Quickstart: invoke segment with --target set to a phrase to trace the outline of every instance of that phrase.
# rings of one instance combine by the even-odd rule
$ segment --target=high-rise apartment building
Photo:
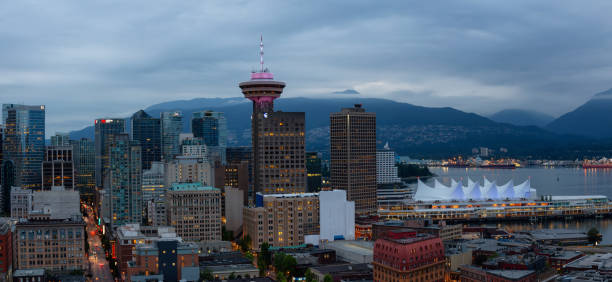
[[[113,227],[128,223],[140,223],[142,220],[142,213],[143,209],[142,200],[142,173],[141,148],[137,141],[131,141],[128,134],[115,134],[110,141],[108,148],[109,162],[110,164],[108,176],[109,180],[105,182],[107,192],[109,197],[109,203],[111,226]]]
[[[166,170],[165,174],[166,184],[165,182],[166,187],[170,187],[174,183],[192,183],[199,182],[206,186],[214,186],[213,170],[211,164],[198,157],[186,157],[180,156],[166,164]]]
[[[159,162],[161,159],[161,122],[159,118],[153,118],[143,110],[140,110],[133,115],[131,119],[131,132],[132,140],[138,141],[142,149],[142,165],[143,169],[151,169],[151,162]]]
[[[4,131],[3,154],[4,162],[11,162],[12,169],[13,173],[12,177],[14,181],[14,185],[27,189],[41,189],[41,173],[42,163],[45,153],[45,105],[39,105],[34,106],[11,104],[3,104],[3,111]]]
[[[192,132],[194,137],[203,139],[204,143],[207,147],[210,160],[214,162],[218,161],[222,163],[226,163],[227,133],[227,122],[224,113],[211,111],[203,111],[201,112],[194,112],[192,118]]]
[[[166,212],[168,219],[168,224],[176,228],[177,235],[186,241],[192,241],[197,242],[204,241],[221,240],[221,210],[222,202],[221,191],[216,188],[202,186],[202,183],[181,183],[179,184],[174,184],[167,192],[165,197],[166,201]]]
[[[42,190],[50,190],[55,186],[63,186],[65,189],[74,190],[75,186],[75,174],[73,158],[73,147],[69,145],[67,146],[47,146],[46,149],[45,158],[42,164]]]
[[[256,194],[256,205],[251,207],[244,207],[243,212],[243,234],[251,237],[253,249],[259,250],[262,243],[267,242],[270,246],[281,247],[286,247],[304,244],[304,236],[309,235],[314,235],[319,233],[319,201],[318,194],[314,193],[298,193],[294,194],[270,194],[266,195],[260,194]]]
[[[418,234],[413,230],[399,230],[397,231],[389,231],[387,235],[383,238],[376,240],[374,248],[374,252],[372,264],[373,268],[374,281],[378,282],[389,281],[445,281],[445,273],[446,269],[445,262],[444,246],[440,238],[427,234]]]
[[[142,177],[142,192],[143,202],[156,201],[161,200],[165,194],[166,190],[165,179],[165,168],[166,164],[162,162],[153,162],[150,169],[146,170],[143,170]]]
[[[357,215],[369,215],[375,213],[377,208],[376,203],[376,117],[375,113],[368,112],[358,103],[354,108],[344,108],[339,112],[330,114],[330,151],[331,157],[330,178],[333,189],[342,189],[347,191],[348,201],[355,201],[355,210]]]
[[[285,86],[285,82],[275,81],[272,73],[263,67],[263,43],[261,43],[262,52],[261,71],[253,72],[249,81],[241,82],[239,86],[245,97],[253,102],[252,120],[253,174],[254,190],[265,194],[282,193],[297,193],[306,191],[305,142],[305,114],[301,112],[288,112],[274,111],[274,100],[280,96]]]
[[[183,117],[181,111],[174,111],[170,112],[161,112],[161,139],[162,157],[166,162],[171,160],[180,153],[180,146],[179,137],[181,132],[183,128]]]
[[[73,154],[73,159],[75,171],[76,188],[79,191],[82,198],[92,201],[95,197],[94,193],[96,185],[95,170],[95,149],[94,142],[86,138],[81,139],[72,142]]]
[[[56,134],[50,138],[51,142],[51,146],[70,146],[70,140],[69,133],[56,132]]]
[[[191,157],[197,157],[209,162],[209,157],[208,146],[204,144],[203,139],[198,137],[190,137],[184,138],[181,142],[181,155]]]
[[[376,174],[377,184],[388,184],[399,183],[402,181],[398,176],[398,169],[396,165],[396,155],[394,151],[391,151],[387,143],[383,150],[378,150],[376,153]]]
[[[105,187],[106,175],[109,168],[109,158],[107,150],[111,140],[113,139],[113,135],[125,133],[125,120],[121,119],[107,119],[95,119],[95,170],[96,186],[100,188]]]
[[[321,158],[319,157],[319,153],[315,152],[306,152],[306,157],[307,181],[308,192],[318,192],[321,190],[322,182],[322,169]]]

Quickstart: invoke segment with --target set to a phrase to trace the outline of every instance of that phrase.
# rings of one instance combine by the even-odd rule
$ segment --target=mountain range
[[[544,127],[551,131],[564,134],[572,134],[601,139],[612,138],[612,89],[594,95],[594,97],[574,110],[563,115]]]
[[[488,118],[494,121],[502,123],[506,123],[521,126],[533,126],[544,127],[555,119],[554,117],[546,114],[534,111],[518,109],[506,109],[488,116]]]
[[[306,98],[280,98],[275,101],[275,110],[306,112],[306,138],[307,150],[329,152],[329,114],[358,103],[363,105],[366,110],[377,113],[377,139],[380,147],[387,142],[401,155],[432,158],[453,156],[459,154],[471,154],[472,148],[485,147],[494,149],[507,148],[510,156],[535,156],[545,158],[571,158],[583,155],[585,151],[595,154],[609,148],[600,141],[595,141],[590,138],[562,133],[554,133],[536,126],[521,126],[497,122],[477,114],[464,112],[448,107],[437,108],[425,107],[383,99],[359,98],[350,95],[350,98],[328,98],[324,99]],[[181,110],[184,115],[184,132],[190,132],[191,114],[196,111],[211,110],[225,112],[228,125],[228,146],[250,145],[250,117],[253,107],[247,99],[237,98],[202,98],[167,102],[148,107],[145,111],[152,116],[158,116],[162,111]],[[93,126],[71,133],[71,138],[93,137]],[[598,148],[591,152],[586,148]]]

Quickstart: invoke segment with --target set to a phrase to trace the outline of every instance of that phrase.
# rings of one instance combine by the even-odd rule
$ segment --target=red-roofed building
[[[10,271],[12,267],[12,235],[10,223],[9,221],[5,219],[0,224],[0,280],[7,279],[10,275]]]
[[[374,281],[380,282],[387,281],[426,281],[430,282],[437,281],[444,281],[446,269],[445,264],[444,247],[440,238],[429,234],[417,234],[416,231],[403,229],[388,232],[387,235],[375,241],[373,262],[374,274]]]

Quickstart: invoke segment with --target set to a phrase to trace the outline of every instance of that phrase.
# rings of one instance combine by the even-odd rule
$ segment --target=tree
[[[306,282],[316,282],[316,277],[312,272],[310,269],[311,268],[308,268],[305,273],[305,276]]]
[[[334,281],[331,275],[327,274],[324,277],[323,282],[332,282]]]
[[[281,252],[274,254],[274,266],[277,273],[281,273],[286,274],[289,278],[294,276],[296,270],[297,262],[295,258],[291,256]]]
[[[229,230],[227,230],[225,226],[222,226],[222,240],[225,241],[232,241],[234,238],[233,231]]]
[[[587,234],[589,242],[594,243],[598,241],[599,241],[600,237],[601,237],[598,229],[594,227],[593,227],[589,230],[588,230]]]
[[[206,269],[200,272],[200,280],[203,281],[212,281],[214,278],[211,271],[208,269]]]
[[[251,247],[251,238],[249,234],[245,235],[240,241],[240,246],[242,251],[245,252],[249,251]]]
[[[260,276],[264,276],[266,271],[272,263],[272,259],[271,254],[269,250],[269,244],[265,241],[261,246],[261,250],[259,253],[257,260],[257,266],[259,270]]]
[[[287,282],[287,279],[285,275],[281,272],[276,275],[276,281],[279,282]]]
[[[235,279],[236,279],[236,277],[235,272],[232,272],[228,277],[228,279],[232,280]]]

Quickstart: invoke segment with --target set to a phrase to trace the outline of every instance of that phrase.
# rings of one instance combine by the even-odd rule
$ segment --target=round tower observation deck
[[[264,68],[263,53],[263,38],[261,38],[260,45],[260,63],[261,67],[260,71],[254,72],[251,73],[251,80],[239,83],[239,85],[245,97],[253,102],[253,113],[262,112],[269,112],[273,111],[273,101],[281,95],[285,86],[285,83],[280,81],[275,81],[272,73],[266,68]]]

